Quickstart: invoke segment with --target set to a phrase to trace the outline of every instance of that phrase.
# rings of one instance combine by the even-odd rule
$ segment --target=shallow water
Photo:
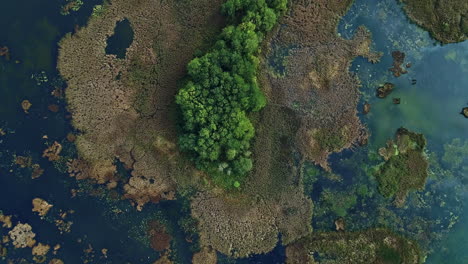
[[[468,41],[456,44],[441,45],[430,38],[429,34],[409,21],[399,5],[394,0],[356,0],[346,16],[342,20],[339,26],[339,33],[346,38],[350,38],[357,26],[364,25],[371,31],[375,50],[384,53],[380,63],[372,64],[359,57],[352,64],[351,71],[357,74],[362,83],[362,100],[358,110],[362,112],[362,104],[366,101],[371,104],[371,112],[367,115],[360,115],[361,119],[368,127],[371,134],[368,147],[357,151],[348,158],[349,154],[338,154],[331,157],[333,168],[345,178],[352,178],[356,185],[365,183],[375,186],[375,180],[362,168],[349,166],[349,160],[371,165],[376,163],[370,157],[375,156],[378,148],[384,146],[386,141],[393,138],[397,128],[404,127],[425,135],[428,142],[427,153],[431,158],[430,176],[425,191],[414,192],[408,197],[406,209],[393,209],[391,205],[386,206],[397,215],[396,219],[402,219],[403,225],[390,225],[394,230],[420,242],[430,253],[426,263],[468,263],[467,225],[468,207],[465,202],[468,191],[466,178],[468,159],[462,156],[459,164],[444,158],[445,150],[444,145],[451,143],[453,139],[460,139],[462,143],[468,141],[468,120],[460,114],[462,108],[468,106]],[[367,199],[363,199],[356,207],[349,210],[349,218],[355,221],[372,222],[356,215],[365,212],[371,214],[378,206],[368,206],[376,200],[382,200],[382,204],[386,203],[379,194]],[[403,66],[409,72],[397,78],[388,70],[392,65],[391,52],[398,50],[403,52],[407,55]],[[427,238],[414,236],[417,232],[410,227],[411,219],[431,222],[435,224],[420,225],[430,229],[426,233],[430,233],[438,238],[428,243]],[[376,98],[376,89],[387,81],[395,84],[395,89],[386,99]],[[415,199],[422,201],[427,208],[413,207]],[[400,98],[401,103],[397,105],[392,102],[392,98]],[[449,223],[455,220],[454,215],[460,217],[452,227]],[[406,68],[405,63],[411,63],[411,67]],[[445,171],[438,169],[439,164]]]

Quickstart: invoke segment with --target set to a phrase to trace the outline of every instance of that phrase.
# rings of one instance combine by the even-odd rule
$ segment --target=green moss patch
[[[399,128],[396,133],[395,140],[388,141],[386,147],[379,150],[380,155],[386,160],[379,168],[376,173],[376,177],[378,182],[378,187],[381,194],[386,197],[392,197],[396,195],[397,201],[403,201],[410,190],[421,189],[424,187],[427,176],[428,162],[425,156],[424,151],[426,141],[423,135],[412,132],[404,128]]]
[[[405,4],[404,8],[409,18],[422,27],[429,31],[434,38],[444,43],[462,42],[468,38],[468,1],[464,0],[400,0]]]
[[[398,264],[402,263],[409,264],[416,264],[421,262],[422,254],[417,244],[386,229],[367,229],[369,230],[354,232],[325,232],[312,234],[288,247],[287,252],[287,263],[299,263],[295,260],[299,259],[308,261],[303,263],[315,263],[313,258],[315,258],[321,263],[326,263],[355,264],[359,263],[392,264]],[[312,258],[309,252],[315,252]]]

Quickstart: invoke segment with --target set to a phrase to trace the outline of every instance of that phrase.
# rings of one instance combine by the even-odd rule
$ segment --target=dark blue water
[[[131,45],[133,41],[134,33],[130,23],[128,19],[124,19],[124,20],[117,22],[115,29],[114,35],[108,38],[107,42],[107,46],[105,50],[107,54],[113,54],[122,59],[126,57],[126,49]]]

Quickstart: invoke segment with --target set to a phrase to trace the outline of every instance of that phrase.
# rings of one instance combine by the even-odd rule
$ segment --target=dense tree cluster
[[[257,82],[256,75],[259,62],[258,55],[261,42],[264,36],[276,23],[279,15],[286,10],[287,0],[228,0],[223,6],[223,11],[231,22],[222,32],[211,50],[202,56],[194,59],[188,64],[188,81],[180,90],[175,100],[180,107],[183,117],[183,130],[179,138],[179,143],[182,150],[189,153],[196,163],[197,167],[208,172],[216,178],[221,178],[224,183],[238,187],[240,178],[253,168],[250,149],[250,140],[254,137],[255,129],[247,116],[247,112],[258,111],[266,105],[266,99],[260,90]]]

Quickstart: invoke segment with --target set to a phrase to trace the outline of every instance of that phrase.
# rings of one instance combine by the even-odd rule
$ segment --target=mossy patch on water
[[[409,18],[417,24],[429,31],[433,37],[443,43],[447,43],[462,42],[468,38],[468,1],[464,0],[400,0],[405,4],[404,8]]]
[[[403,128],[399,128],[396,133],[395,140],[388,141],[386,147],[379,149],[379,154],[385,159],[385,163],[381,164],[376,174],[379,192],[386,197],[392,197],[396,195],[397,204],[401,204],[410,190],[423,189],[427,176],[428,162],[423,151],[426,145],[425,137],[421,134],[415,133]]]
[[[386,229],[369,229],[364,231],[352,232],[328,232],[314,233],[302,239],[291,245],[286,249],[287,259],[287,263],[315,263],[316,259],[321,263],[347,263],[351,264],[362,263],[378,263],[391,264],[395,263],[416,264],[421,262],[422,254],[417,244],[412,241],[397,235]],[[308,252],[314,252],[313,256]]]

